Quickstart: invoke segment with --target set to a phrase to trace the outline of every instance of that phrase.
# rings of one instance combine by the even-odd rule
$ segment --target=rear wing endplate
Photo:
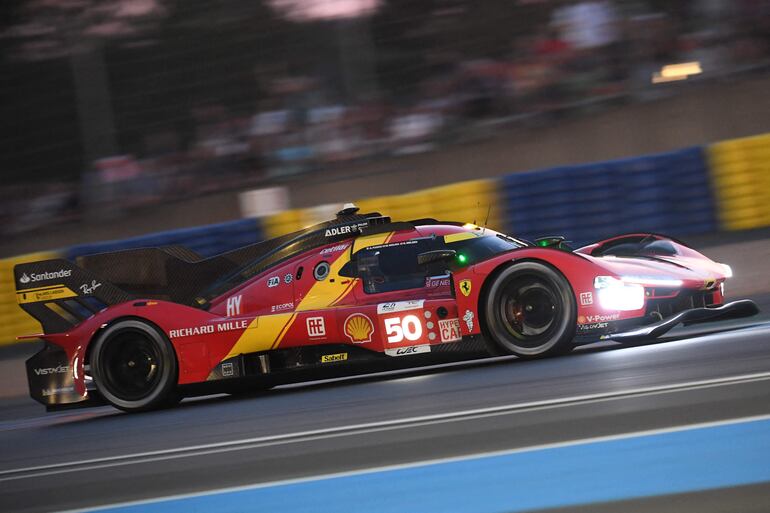
[[[52,259],[42,261],[19,264],[14,267],[14,279],[16,290],[16,299],[21,308],[41,323],[45,334],[67,332],[87,318],[108,306],[135,299],[130,294],[65,259]]]

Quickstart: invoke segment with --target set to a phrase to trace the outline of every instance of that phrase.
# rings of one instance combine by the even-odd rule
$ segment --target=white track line
[[[689,424],[603,436],[585,438],[513,449],[493,451],[460,456],[431,459],[401,464],[388,465],[357,470],[316,475],[307,477],[288,479],[234,487],[228,487],[192,493],[172,495],[140,500],[65,511],[61,513],[89,513],[117,508],[146,505],[160,502],[223,494],[317,481],[399,470],[501,456],[596,443],[608,442],[633,438],[658,435],[760,421],[770,420],[770,414],[733,418],[724,420]]]
[[[751,374],[610,392],[506,405],[367,423],[228,441],[113,456],[0,471],[0,482],[39,477],[49,475],[83,471],[157,461],[213,454],[258,447],[311,441],[336,437],[399,429],[421,425],[469,420],[478,418],[524,412],[539,409],[565,407],[580,403],[606,401],[631,397],[646,396],[766,380],[770,379],[770,372]]]

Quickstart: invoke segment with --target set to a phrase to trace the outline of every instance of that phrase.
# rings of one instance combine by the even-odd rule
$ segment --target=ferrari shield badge
[[[461,280],[459,284],[459,288],[462,294],[467,297],[470,295],[472,288],[472,284],[471,280],[467,279],[463,279],[465,280]]]

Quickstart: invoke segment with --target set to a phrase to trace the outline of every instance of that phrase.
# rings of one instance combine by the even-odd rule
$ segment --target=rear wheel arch
[[[134,316],[124,316],[112,320],[95,332],[88,347],[87,358],[97,390],[104,398],[114,406],[125,411],[144,411],[158,408],[172,404],[178,400],[179,359],[174,345],[162,329],[150,320]],[[125,377],[120,374],[126,370],[125,365],[117,365],[125,351],[118,351],[119,346],[133,349],[140,358],[137,365],[144,364],[147,368],[148,376],[147,391],[140,389],[132,390],[125,388],[121,390],[121,384],[126,385]],[[115,346],[117,337],[130,337],[123,345]],[[131,332],[136,336],[130,338]],[[131,357],[129,364],[135,359]]]
[[[152,327],[168,339],[168,337],[162,328],[149,319],[138,316],[120,316],[122,317],[117,317],[105,323],[94,332],[90,338],[84,355],[84,364],[90,364],[90,359],[93,347],[98,338],[104,331],[108,329],[116,323],[126,320],[134,320],[142,322]],[[176,347],[173,342],[169,339],[174,352],[174,356],[179,364],[179,358]]]

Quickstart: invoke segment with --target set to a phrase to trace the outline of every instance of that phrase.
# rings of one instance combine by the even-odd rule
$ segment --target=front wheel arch
[[[577,326],[577,302],[574,290],[570,281],[557,267],[547,261],[536,258],[523,259],[507,262],[495,268],[485,279],[480,292],[477,307],[479,314],[479,322],[485,345],[489,353],[494,356],[501,356],[513,354],[525,358],[534,358],[569,353],[574,347],[574,338]],[[569,299],[570,310],[567,317],[573,322],[567,322],[567,334],[562,342],[557,347],[542,354],[530,355],[513,353],[508,349],[502,347],[495,340],[487,318],[487,304],[492,287],[502,274],[507,272],[511,269],[529,263],[533,263],[545,267],[560,277],[566,287],[567,295]]]

